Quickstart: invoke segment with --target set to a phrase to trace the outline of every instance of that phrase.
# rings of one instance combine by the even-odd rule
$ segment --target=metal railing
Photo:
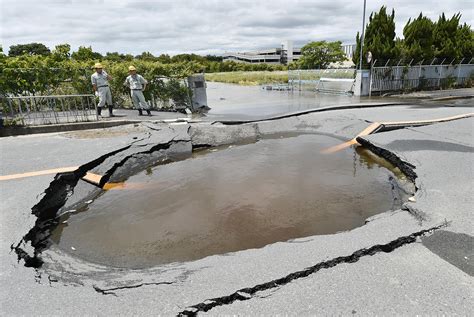
[[[306,91],[304,90],[315,91],[320,91],[324,86],[330,87],[330,91],[343,92],[352,89],[353,82],[347,83],[351,80],[355,80],[355,69],[341,68],[337,68],[333,69],[324,69],[302,70],[288,70],[288,84],[291,90]],[[326,82],[321,86],[321,81]],[[341,78],[341,82],[337,80]],[[332,78],[335,81],[331,81]]]
[[[98,120],[96,105],[95,100],[95,96],[90,94],[79,94],[75,95],[32,96],[4,96],[0,98],[1,107],[5,124],[26,126],[68,123],[96,121]]]
[[[434,60],[429,64],[425,64],[423,61],[416,64],[409,63],[404,65],[399,62],[394,64],[387,61],[384,66],[373,66],[376,65],[381,65],[381,63],[376,61],[372,64],[370,85],[371,89],[371,93],[381,93],[391,91],[416,90],[428,90],[461,87],[472,85],[474,74],[474,64],[471,63],[473,59],[463,59],[458,64],[446,63],[444,59],[438,64],[433,64]]]

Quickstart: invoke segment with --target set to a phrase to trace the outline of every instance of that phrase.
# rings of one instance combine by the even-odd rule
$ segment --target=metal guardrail
[[[302,70],[288,70],[288,84],[291,90],[295,90],[302,91],[307,90],[312,91],[316,91],[320,85],[320,79],[337,79],[350,80],[355,78],[355,69],[341,68],[336,68],[332,69],[324,69]],[[331,83],[332,87],[331,89],[338,92],[342,92],[347,90],[347,86],[346,82],[335,83]]]
[[[75,95],[62,95],[40,96],[5,96],[0,98],[1,106],[5,125],[18,125],[27,126],[68,123],[83,122],[98,121],[95,96],[91,94],[79,94]]]

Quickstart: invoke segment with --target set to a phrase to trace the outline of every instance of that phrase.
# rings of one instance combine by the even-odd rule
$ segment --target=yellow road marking
[[[448,117],[446,117],[438,119],[422,120],[408,121],[388,122],[381,122],[381,124],[386,125],[397,125],[402,124],[406,125],[413,124],[436,123],[437,123],[459,119],[466,118],[474,116],[474,113],[466,113],[468,114],[464,114]]]
[[[128,183],[123,182],[120,182],[116,183],[108,183],[104,184],[103,189],[106,190],[140,190],[146,188],[146,183],[136,183],[126,182]]]
[[[0,176],[0,181],[16,179],[29,177],[45,175],[52,174],[63,173],[68,172],[72,172],[78,169],[78,165],[74,167],[67,167],[52,169],[38,171],[30,172],[15,174]]]
[[[106,183],[102,188],[105,190],[114,190],[123,189],[125,187],[125,183],[124,182],[120,182],[118,183]]]
[[[436,119],[425,120],[405,121],[380,122],[375,122],[370,125],[365,129],[359,133],[356,137],[344,143],[331,147],[325,149],[320,152],[326,154],[327,154],[336,152],[351,146],[359,143],[356,141],[357,137],[364,136],[371,134],[381,126],[411,125],[422,124],[437,123],[455,120],[458,119],[466,118],[474,116],[474,113],[468,113],[464,114]]]
[[[325,149],[321,151],[321,153],[327,154],[336,152],[348,147],[359,143],[356,140],[357,137],[369,135],[370,134],[381,126],[381,124],[376,122],[370,125],[365,129],[359,133],[356,137],[344,143]]]
[[[85,176],[82,179],[89,182],[94,184],[98,186],[99,185],[102,178],[102,175],[95,174],[91,172],[87,172]]]

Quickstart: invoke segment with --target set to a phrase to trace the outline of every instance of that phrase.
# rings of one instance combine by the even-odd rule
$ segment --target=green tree
[[[223,61],[223,57],[221,56],[210,55],[206,55],[205,58],[207,61],[214,62],[221,62]]]
[[[369,18],[369,21],[366,27],[364,38],[363,56],[365,57],[369,51],[372,53],[372,59],[382,60],[384,61],[395,58],[400,57],[395,44],[395,13],[393,9],[391,15],[387,15],[386,7],[382,6],[378,12],[372,12]],[[357,65],[359,64],[360,54],[360,48],[361,42],[359,33],[357,33],[356,40],[356,50],[353,56],[353,62]],[[366,63],[366,59],[363,57],[363,63]]]
[[[405,26],[403,32],[404,36],[403,47],[405,57],[410,60],[413,59],[415,62],[432,59],[434,57],[433,40],[434,23],[428,18],[423,16],[421,12],[417,18],[412,21],[410,18]]]
[[[457,34],[460,18],[461,17],[460,13],[453,15],[452,19],[446,19],[444,12],[439,18],[435,26],[433,39],[435,51],[435,57],[443,59],[456,58],[460,57],[460,53],[457,49]]]
[[[161,54],[158,58],[157,56],[157,60],[162,63],[171,63],[171,57],[167,54]]]
[[[96,52],[94,52],[90,46],[88,47],[80,46],[78,50],[78,51],[72,53],[71,57],[76,60],[79,61],[97,61],[102,59],[103,57],[100,53]]]
[[[105,56],[104,57],[105,60],[110,61],[120,62],[120,61],[124,60],[124,55],[117,52],[107,52]]]
[[[157,58],[150,52],[142,52],[141,54],[136,56],[135,58],[142,60],[155,61]]]
[[[391,15],[387,15],[386,7],[382,6],[378,13],[372,13],[369,18],[369,22],[367,26],[364,42],[364,56],[369,51],[372,53],[373,59],[388,60],[396,57],[395,42],[395,13],[393,9]]]
[[[52,57],[57,61],[63,61],[68,60],[71,56],[70,49],[71,51],[71,46],[68,44],[61,44],[56,46],[52,53]]]
[[[6,79],[4,75],[3,74],[7,57],[5,55],[3,51],[3,47],[4,46],[0,45],[0,96],[4,95],[7,90]]]
[[[2,65],[6,58],[7,58],[3,51],[3,47],[4,46],[0,45],[0,65]]]
[[[191,62],[191,61],[204,63],[206,60],[205,58],[199,55],[195,54],[180,54],[173,56],[171,59],[172,62]]]
[[[360,54],[361,44],[361,40],[359,32],[357,32],[356,37],[356,47],[353,53],[352,58],[353,63],[358,66],[360,61]]]
[[[458,31],[456,36],[457,38],[457,44],[459,51],[460,57],[463,58],[469,58],[474,57],[474,32],[471,28],[470,26],[465,23],[463,25],[458,28]]]
[[[341,62],[345,60],[345,55],[342,49],[341,43],[340,41],[332,42],[320,41],[315,42],[311,42],[307,44],[301,48],[301,58],[299,59],[299,63],[300,67],[308,69],[317,68],[323,69],[328,67],[330,63]]]
[[[30,43],[28,44],[22,44],[14,45],[10,46],[9,52],[9,56],[11,57],[25,55],[39,55],[46,56],[50,54],[51,53],[49,49],[44,44],[40,43]]]
[[[433,34],[433,40],[435,56],[440,59],[446,59],[450,60],[454,59],[459,60],[466,57],[472,57],[474,52],[474,37],[472,29],[467,24],[461,25],[460,24],[461,13],[454,14],[452,18],[447,19],[443,13],[436,22]]]

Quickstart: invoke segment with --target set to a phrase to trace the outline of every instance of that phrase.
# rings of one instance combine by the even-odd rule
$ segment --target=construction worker
[[[112,77],[105,72],[101,63],[96,63],[93,68],[95,69],[95,73],[91,77],[92,86],[96,96],[99,97],[99,102],[97,106],[97,113],[100,117],[101,115],[102,108],[107,104],[109,111],[109,116],[113,118],[113,107],[111,91],[109,85],[109,80],[112,80]]]
[[[130,88],[132,101],[134,106],[138,111],[140,116],[143,115],[143,110],[147,110],[146,111],[149,117],[151,114],[148,103],[146,101],[143,92],[146,88],[148,82],[141,75],[137,74],[135,66],[129,66],[128,71],[129,69],[129,76],[125,79],[124,85]]]

